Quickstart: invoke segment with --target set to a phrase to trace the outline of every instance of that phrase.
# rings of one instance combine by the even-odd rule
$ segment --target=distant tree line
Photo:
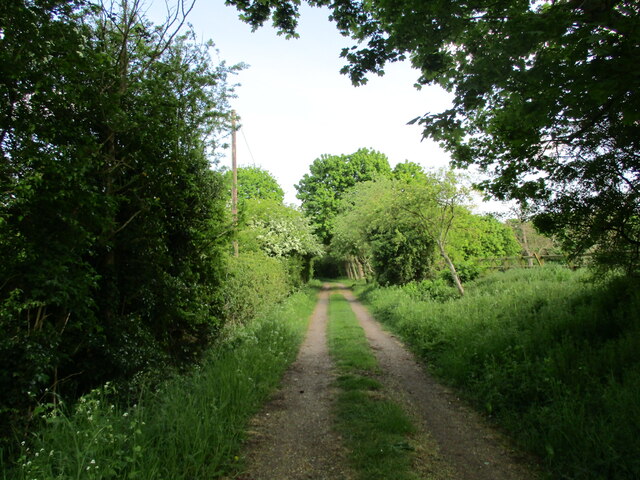
[[[436,278],[444,273],[463,295],[463,281],[475,278],[480,272],[479,258],[520,254],[521,248],[511,228],[492,217],[475,215],[469,210],[470,191],[452,171],[425,172],[420,165],[410,162],[399,163],[392,171],[386,155],[372,150],[361,149],[351,155],[323,155],[314,162],[297,187],[303,210],[310,218],[318,234],[328,246],[329,255],[324,261],[324,267],[335,272],[337,263],[342,272],[354,278],[372,278],[384,284],[399,284]]]

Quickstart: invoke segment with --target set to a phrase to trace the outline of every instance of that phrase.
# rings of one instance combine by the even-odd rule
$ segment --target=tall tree
[[[390,176],[391,170],[387,157],[382,153],[363,148],[350,155],[323,155],[314,161],[310,168],[310,173],[303,176],[299,183],[295,186],[298,192],[297,196],[302,202],[302,208],[305,213],[312,221],[317,234],[325,244],[329,244],[333,233],[333,221],[340,207],[340,200],[345,192],[357,183],[371,180],[380,176]]]
[[[464,287],[456,265],[478,257],[509,254],[517,251],[518,245],[510,229],[493,219],[480,217],[471,213],[465,206],[470,199],[468,189],[459,183],[455,174],[450,171],[430,173],[422,172],[409,179],[382,178],[356,185],[344,196],[342,211],[334,221],[336,226],[331,245],[332,253],[349,262],[353,258],[365,273],[371,267],[379,281],[386,283],[404,283],[414,280],[422,280],[434,274],[435,256],[439,256],[460,294],[464,294]]]
[[[341,53],[349,63],[342,70],[357,84],[364,84],[368,73],[383,74],[386,63],[407,59],[420,71],[419,85],[438,84],[454,94],[451,109],[414,119],[424,126],[424,135],[438,140],[451,152],[456,166],[477,165],[494,176],[481,186],[499,199],[514,199],[536,206],[536,224],[545,231],[559,234],[567,247],[579,253],[595,246],[613,263],[635,272],[640,265],[640,79],[636,66],[640,60],[640,6],[636,0],[489,1],[359,0],[307,0],[308,5],[328,5],[339,29],[358,41],[358,45]],[[243,18],[257,28],[271,17],[277,29],[289,35],[296,33],[299,0],[250,1],[227,0],[244,12]]]
[[[349,276],[355,278],[375,276],[376,280],[382,284],[402,284],[415,280],[423,280],[433,274],[435,257],[434,253],[435,243],[413,217],[403,214],[398,208],[398,204],[403,203],[401,197],[405,181],[386,178],[380,178],[374,181],[361,182],[348,191],[343,199],[341,213],[336,217],[334,234],[330,247],[333,255],[343,260],[345,269]]]
[[[447,249],[450,233],[455,220],[465,211],[461,208],[471,199],[468,189],[459,184],[456,175],[451,171],[443,171],[436,174],[428,175],[424,181],[406,183],[400,186],[401,195],[397,196],[395,208],[417,220],[424,231],[435,243],[438,252],[444,261],[460,294],[464,295],[464,288],[459,275]]]
[[[85,8],[74,2],[11,0],[0,14],[0,98],[0,319],[0,358],[4,366],[0,375],[0,430],[33,399],[28,393],[78,393],[105,379],[129,375],[162,360],[184,361],[192,356],[219,327],[219,284],[222,278],[221,223],[224,194],[222,179],[210,169],[207,153],[217,146],[216,138],[226,127],[229,67],[212,65],[207,46],[195,43],[192,36],[176,36],[181,20],[178,13],[164,25],[154,27],[140,16],[140,1],[125,1],[108,12],[94,5]]]
[[[240,201],[250,199],[273,200],[281,204],[284,200],[284,191],[270,172],[258,166],[249,166],[247,167],[238,167],[237,171],[238,187],[238,197]],[[225,175],[228,183],[230,183],[231,171],[227,171]]]

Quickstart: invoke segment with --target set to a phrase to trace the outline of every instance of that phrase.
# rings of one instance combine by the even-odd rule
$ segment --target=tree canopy
[[[258,166],[248,166],[246,167],[238,167],[237,171],[238,189],[238,198],[241,203],[243,200],[252,199],[273,200],[278,203],[282,203],[284,199],[284,191],[270,172]],[[231,182],[231,172],[229,169],[226,173],[227,181]]]
[[[59,395],[81,393],[107,379],[128,378],[152,364],[189,362],[221,325],[220,284],[223,280],[225,233],[225,194],[221,175],[211,170],[210,155],[228,125],[230,88],[226,78],[235,68],[211,62],[209,45],[196,42],[192,34],[179,35],[180,18],[172,25],[153,25],[143,18],[138,0],[102,7],[63,1],[39,2],[17,0],[5,3],[0,14],[0,311],[0,358],[4,367],[0,373],[0,437],[8,424],[36,398],[57,401]]]
[[[399,284],[431,278],[441,270],[446,269],[459,291],[463,293],[462,281],[477,275],[479,267],[474,263],[478,258],[514,255],[520,248],[512,230],[492,217],[485,217],[473,214],[465,205],[469,198],[468,191],[451,171],[425,172],[418,166],[411,164],[413,175],[405,178],[381,177],[376,180],[358,183],[344,195],[341,212],[336,216],[334,233],[330,247],[333,255],[348,263],[347,269],[357,276],[373,274],[382,284]]]
[[[299,183],[295,186],[298,192],[297,196],[302,202],[302,209],[311,220],[317,234],[326,245],[331,241],[333,227],[333,221],[340,207],[340,200],[345,192],[357,183],[370,180],[382,175],[387,176],[391,174],[391,170],[387,157],[382,153],[363,148],[352,154],[346,155],[323,155],[314,161],[310,167],[310,173],[303,176]]]
[[[535,222],[544,231],[557,233],[575,253],[595,247],[605,252],[615,252],[608,259],[634,271],[640,264],[640,79],[636,66],[640,60],[640,5],[632,0],[491,1],[357,0],[306,0],[312,6],[329,6],[338,29],[359,43],[341,53],[348,63],[343,69],[356,85],[366,83],[367,73],[383,74],[386,63],[408,59],[420,72],[418,85],[438,84],[454,94],[452,107],[442,112],[429,113],[414,120],[424,126],[424,135],[441,142],[451,153],[456,166],[477,165],[493,176],[480,185],[499,199],[514,199],[535,207]],[[243,19],[257,28],[270,19],[282,33],[294,35],[300,1],[288,0],[257,1],[227,0],[243,12]]]

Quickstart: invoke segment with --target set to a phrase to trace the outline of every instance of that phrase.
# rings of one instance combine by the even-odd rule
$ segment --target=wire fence
[[[592,262],[592,255],[587,254],[576,256],[571,256],[559,254],[547,254],[539,255],[534,253],[531,255],[527,255],[504,257],[495,257],[478,259],[478,263],[483,266],[490,269],[504,270],[515,268],[537,268],[549,264],[568,267],[574,269],[588,265]]]

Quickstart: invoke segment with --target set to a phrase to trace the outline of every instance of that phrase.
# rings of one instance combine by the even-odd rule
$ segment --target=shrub
[[[288,266],[285,259],[270,257],[260,252],[246,252],[237,257],[230,257],[228,261],[228,275],[224,287],[224,315],[228,322],[243,324],[265,310],[284,299],[291,291],[292,287],[289,280],[288,271]]]
[[[459,297],[459,294],[456,289],[452,287],[450,283],[442,279],[435,279],[431,280],[426,280],[410,282],[402,287],[402,290],[410,295],[412,299],[420,301],[424,300],[445,301]]]

